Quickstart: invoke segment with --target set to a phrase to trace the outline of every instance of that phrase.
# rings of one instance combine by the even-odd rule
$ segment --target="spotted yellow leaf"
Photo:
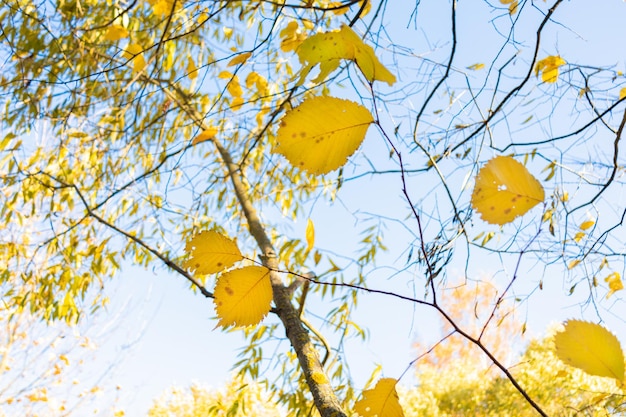
[[[190,256],[183,266],[200,274],[210,274],[220,272],[232,266],[234,263],[243,259],[243,257],[237,245],[233,240],[222,234],[215,231],[203,231],[192,238],[186,245],[185,250]]]
[[[554,83],[558,80],[559,71],[559,67],[566,64],[566,61],[561,58],[561,57],[557,55],[555,56],[549,56],[543,59],[538,61],[535,66],[535,75],[538,76],[541,72],[543,82]]]
[[[306,100],[301,104],[287,113],[281,121],[277,136],[277,144],[275,151],[286,157],[292,165],[296,166],[315,174],[324,174],[332,171],[344,165],[349,157],[357,150],[364,139],[368,127],[374,120],[370,112],[364,107],[352,101],[330,97],[314,97]]]
[[[320,73],[312,82],[323,82],[327,76],[339,66],[341,59],[345,59],[354,61],[368,81],[372,82],[376,80],[386,82],[392,86],[396,81],[396,77],[378,60],[372,47],[364,43],[362,39],[347,25],[343,25],[339,31],[335,31],[315,34],[302,42],[297,49],[300,62],[303,66],[300,79],[301,84],[313,67],[320,64]]]
[[[104,36],[105,40],[116,41],[128,37],[129,35],[128,31],[121,25],[114,24],[107,27],[107,31]]]
[[[314,246],[315,238],[315,231],[313,221],[309,218],[307,222],[307,224],[305,234],[307,245],[307,252],[311,250]]]
[[[508,156],[497,156],[486,163],[478,173],[471,199],[472,207],[479,212],[483,220],[489,223],[502,225],[513,221],[516,217],[524,214],[536,205],[542,202],[545,196],[543,187],[528,171],[524,166],[513,158]]]
[[[624,286],[622,281],[621,276],[618,272],[614,272],[605,277],[604,281],[608,283],[609,287],[609,291],[605,297],[608,298],[617,291],[623,290]]]
[[[395,388],[397,380],[390,378],[381,378],[373,389],[363,391],[363,395],[361,399],[355,403],[354,409],[357,414],[362,417],[404,417],[404,412],[399,402],[399,398]]]
[[[623,352],[619,340],[610,332],[600,325],[588,322],[576,320],[570,320],[565,323],[565,329],[555,335],[555,343],[556,353],[559,359],[569,365],[581,369],[591,375],[613,378],[621,382],[624,380],[625,369]]]
[[[223,274],[218,278],[214,292],[214,303],[217,315],[219,319],[218,326],[226,327],[233,326],[241,327],[255,325],[261,322],[270,311],[273,294],[269,275],[270,271],[266,268],[261,266],[247,266],[242,268],[229,271]]]

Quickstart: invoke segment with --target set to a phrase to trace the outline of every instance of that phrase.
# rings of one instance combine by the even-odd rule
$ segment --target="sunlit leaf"
[[[391,378],[381,378],[373,389],[363,391],[362,399],[355,403],[354,409],[357,414],[362,417],[404,417],[404,412],[399,402],[399,398],[395,387],[398,380]]]
[[[129,35],[128,31],[121,25],[114,24],[107,27],[107,31],[104,37],[106,40],[115,41],[128,37]]]
[[[279,34],[281,39],[281,43],[280,47],[283,52],[287,52],[295,50],[306,38],[306,35],[300,32],[298,23],[295,21],[291,21],[284,29],[283,28]]]
[[[566,61],[561,58],[561,57],[557,55],[555,56],[549,56],[543,59],[538,61],[535,66],[535,73],[538,77],[540,72],[542,75],[542,81],[550,83],[555,83],[558,79],[559,71],[559,67],[566,64]]]
[[[594,225],[595,225],[595,220],[588,220],[583,222],[582,222],[579,227],[582,230],[586,230],[590,228]]]
[[[370,112],[364,107],[355,102],[331,97],[315,97],[307,100],[287,113],[281,121],[275,151],[285,156],[291,164],[315,174],[324,174],[332,171],[344,165],[349,157],[358,149],[364,138],[369,125],[374,121]]]
[[[609,287],[609,291],[605,297],[608,298],[617,291],[623,290],[624,286],[619,272],[614,272],[605,277],[604,281],[608,283]]]
[[[355,62],[367,80],[371,82],[377,80],[386,82],[392,86],[396,81],[395,76],[378,60],[372,47],[364,43],[362,39],[347,25],[343,25],[339,31],[335,31],[316,34],[306,39],[297,49],[297,53],[303,66],[300,79],[300,84],[313,67],[320,64],[320,73],[312,82],[322,82],[333,71],[338,68],[341,59],[351,60]]]
[[[237,55],[228,62],[227,67],[229,67],[245,63],[249,58],[252,54],[251,52],[246,52]]]
[[[133,64],[133,72],[140,72],[145,68],[146,64],[145,59],[143,55],[143,48],[138,44],[128,44],[125,50],[124,57],[127,59],[132,60]]]
[[[307,252],[311,250],[314,246],[315,238],[315,233],[313,221],[309,218],[307,222],[306,230],[305,234],[307,245]]]
[[[229,238],[215,231],[203,231],[192,238],[186,245],[185,252],[189,254],[190,258],[184,262],[184,267],[200,274],[210,274],[220,272],[228,268],[237,262],[243,259],[242,255],[236,243]]]
[[[196,79],[198,75],[198,73],[196,65],[194,61],[191,57],[188,58],[187,71],[187,76],[192,80]]]
[[[195,145],[200,143],[211,139],[214,138],[218,131],[219,130],[215,127],[210,127],[203,131],[194,138],[191,145]]]
[[[625,87],[621,89],[619,93],[619,98],[620,100],[626,97],[626,87]]]
[[[544,190],[540,183],[533,177],[523,165],[511,157],[505,156],[499,156],[492,159],[482,167],[477,176],[471,200],[472,207],[480,213],[482,219],[490,223],[502,225],[510,222],[529,211],[530,209],[544,200]]]
[[[555,346],[557,355],[561,361],[582,370],[591,375],[614,378],[620,382],[624,380],[624,357],[619,340],[610,332],[603,327],[597,324],[576,320],[570,320],[565,323],[565,329],[555,335]]]
[[[568,267],[569,270],[573,269],[575,267],[580,264],[581,260],[579,259],[575,259],[571,261],[570,261],[567,267]]]
[[[467,69],[474,70],[474,71],[483,69],[485,66],[485,64],[483,63],[476,63],[467,67]]]
[[[269,313],[273,294],[269,275],[270,271],[266,268],[261,266],[248,266],[223,273],[218,279],[214,292],[216,313],[219,319],[218,326],[227,327],[232,325],[237,326],[249,326],[258,324]]]

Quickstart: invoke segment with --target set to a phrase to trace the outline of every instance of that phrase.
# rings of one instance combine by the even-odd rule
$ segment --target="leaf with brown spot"
[[[192,238],[186,245],[185,250],[191,257],[184,262],[183,266],[188,269],[200,274],[210,274],[220,272],[228,268],[236,262],[244,259],[236,243],[231,239],[215,231],[203,231]]]
[[[513,221],[516,217],[524,214],[536,205],[542,202],[545,198],[544,189],[536,178],[532,176],[524,166],[513,158],[506,156],[499,156],[492,159],[482,167],[477,176],[471,199],[471,206],[479,212],[483,220],[489,223],[502,225]]]
[[[214,303],[217,315],[219,319],[218,326],[226,327],[231,326],[251,326],[260,323],[270,310],[273,293],[269,276],[270,270],[261,266],[247,266],[242,268],[229,271],[224,273],[218,278],[214,292]]]
[[[315,174],[326,174],[344,165],[349,157],[360,147],[369,126],[374,120],[370,112],[364,107],[357,103],[347,100],[331,97],[314,97],[306,100],[301,104],[287,113],[283,118],[277,136],[278,144],[274,150],[287,158],[291,164]]]

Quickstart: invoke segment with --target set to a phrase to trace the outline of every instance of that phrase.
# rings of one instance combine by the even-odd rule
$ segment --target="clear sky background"
[[[101,346],[92,359],[96,377],[102,374],[101,370],[112,369],[102,381],[107,388],[103,400],[111,395],[110,388],[120,384],[118,403],[131,416],[143,416],[153,400],[171,386],[187,387],[194,381],[218,388],[228,379],[239,349],[245,343],[239,332],[216,331],[212,301],[190,290],[187,282],[159,266],[149,271],[130,266],[117,276],[105,290],[113,301],[108,310],[99,314],[97,321],[111,324],[111,328],[86,330],[104,336],[95,338]],[[437,317],[430,311],[410,303],[377,295],[363,294],[354,320],[369,328],[371,338],[366,342],[348,342],[345,348],[356,387],[362,386],[376,364],[382,364],[384,376],[399,377],[416,355],[411,345],[417,340],[437,341]],[[559,54],[570,63],[615,67],[624,72],[624,52],[626,4],[618,0],[595,2],[572,0],[561,6],[555,18],[566,26],[553,25],[546,34],[541,55]],[[311,205],[310,214],[316,225],[316,248],[348,255],[358,238],[354,233],[354,223],[362,224],[377,215],[404,216],[404,207],[398,175],[383,175],[357,181],[347,181],[335,203],[320,201]],[[425,58],[441,59],[449,52],[448,21],[448,1],[421,1],[415,21],[408,18],[413,6],[407,2],[391,2],[384,19],[392,40],[411,39],[410,46]],[[543,277],[540,267],[524,264],[522,280],[527,280],[528,286],[518,286],[519,295],[524,295],[536,288],[539,280],[545,277],[543,290],[534,293],[519,311],[527,321],[530,335],[542,335],[549,324],[569,318],[580,318],[585,311],[578,306],[586,296],[582,293],[567,297],[564,281],[567,271],[561,266],[550,269],[550,276]],[[461,69],[481,61],[487,64],[501,39],[493,38],[493,32],[476,30],[492,18],[493,27],[504,26],[507,16],[489,14],[483,2],[460,1],[459,6],[459,50],[454,66]],[[413,226],[411,219],[387,222],[384,242],[390,249],[377,261],[381,268],[372,270],[367,282],[370,287],[401,292],[408,295],[421,294],[423,284],[417,271],[405,270],[403,274],[415,274],[414,287],[405,280],[394,280],[394,270],[382,266],[404,264]],[[476,277],[494,275],[504,280],[510,271],[503,270],[502,260],[493,254],[478,260],[471,272]],[[388,151],[379,135],[372,129],[360,153],[384,167]],[[608,326],[626,344],[626,325],[621,318],[603,314]],[[306,218],[295,223],[285,222],[284,231],[303,238]],[[456,262],[448,266],[447,277],[451,281],[464,274],[462,263]],[[405,81],[414,75],[416,68],[402,68],[398,78]],[[615,295],[614,312],[625,311],[621,293]],[[458,187],[469,172],[460,170],[452,181]],[[610,196],[614,204],[623,207],[626,201],[623,194]],[[279,213],[268,211],[262,214],[272,222],[280,222]],[[573,120],[563,120],[563,126],[551,126],[555,131],[571,129]],[[323,312],[324,306],[312,295],[310,307]],[[474,230],[493,230],[477,219]],[[414,178],[409,187],[430,187]],[[408,385],[415,382],[410,372],[401,382]],[[530,40],[519,38],[521,44],[532,44]],[[540,217],[540,208],[535,208],[531,213]],[[366,164],[361,156],[354,164]]]

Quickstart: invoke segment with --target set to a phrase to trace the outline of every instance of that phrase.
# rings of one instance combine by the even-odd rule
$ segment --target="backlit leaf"
[[[570,320],[565,323],[565,329],[555,335],[555,346],[557,355],[561,361],[582,370],[591,375],[614,378],[620,382],[624,380],[624,355],[618,339],[610,332],[603,327],[597,324],[576,320]]]
[[[190,254],[190,258],[184,262],[184,267],[200,274],[210,274],[220,272],[232,266],[234,263],[243,259],[243,257],[236,243],[229,238],[215,231],[203,231],[192,238],[186,245],[185,252]]]
[[[607,294],[606,298],[609,298],[614,292],[625,289],[622,281],[621,276],[618,272],[614,272],[610,274],[603,280],[608,283],[609,287],[609,291]]]
[[[543,187],[528,171],[524,166],[513,158],[508,156],[499,156],[492,159],[482,167],[477,176],[471,199],[472,207],[479,212],[483,220],[493,224],[503,225],[526,213],[533,207],[543,201],[545,196]]]
[[[107,40],[115,41],[128,37],[129,35],[128,31],[123,27],[124,26],[114,24],[109,26],[108,25],[107,31],[104,37]]]
[[[190,56],[188,59],[187,72],[187,76],[192,80],[196,79],[198,75],[197,67],[196,66],[194,61]]]
[[[132,60],[133,64],[133,71],[138,72],[142,71],[145,67],[146,63],[145,59],[143,55],[143,49],[141,45],[135,44],[129,44],[126,48],[124,53],[124,57],[129,60]]]
[[[306,230],[305,234],[307,245],[307,252],[311,250],[313,248],[315,240],[315,233],[313,221],[309,218],[307,222]]]
[[[249,266],[224,273],[218,278],[214,292],[214,302],[217,315],[219,319],[218,326],[227,327],[232,325],[237,326],[249,326],[258,324],[270,311],[273,294],[269,275],[270,271],[266,268],[261,266]]]
[[[397,381],[392,378],[381,378],[373,389],[363,391],[363,397],[355,403],[354,409],[357,414],[362,417],[404,417],[404,412],[399,402],[398,395],[395,388]]]
[[[476,63],[467,67],[467,69],[474,70],[474,71],[483,69],[485,66],[485,64],[483,63]]]
[[[252,54],[251,52],[246,52],[237,55],[228,62],[227,67],[233,66],[245,63],[249,58]]]
[[[281,121],[277,137],[278,142],[275,151],[286,157],[292,165],[296,166],[315,174],[324,174],[332,171],[344,165],[349,157],[358,149],[362,142],[369,126],[374,120],[370,112],[364,107],[352,101],[330,97],[315,97],[307,100],[287,113]]]
[[[386,82],[392,86],[396,81],[395,76],[378,60],[372,47],[364,43],[362,39],[347,25],[343,25],[339,31],[335,31],[316,34],[306,39],[296,50],[303,68],[300,79],[300,84],[313,67],[320,64],[320,73],[312,82],[322,82],[333,71],[338,68],[341,59],[351,60],[355,62],[367,80],[371,82],[377,80]]]
[[[291,21],[280,33],[279,35],[281,39],[281,45],[280,47],[283,52],[287,52],[295,50],[306,38],[305,34],[300,32],[298,23],[295,21]]]
[[[535,66],[535,73],[538,77],[540,72],[542,75],[542,79],[544,82],[553,83],[558,80],[559,71],[559,67],[566,64],[566,61],[561,58],[561,57],[557,55],[555,56],[549,56],[537,62]]]
[[[197,144],[211,139],[214,138],[218,131],[218,129],[214,127],[209,127],[194,138],[192,142],[192,146]]]

